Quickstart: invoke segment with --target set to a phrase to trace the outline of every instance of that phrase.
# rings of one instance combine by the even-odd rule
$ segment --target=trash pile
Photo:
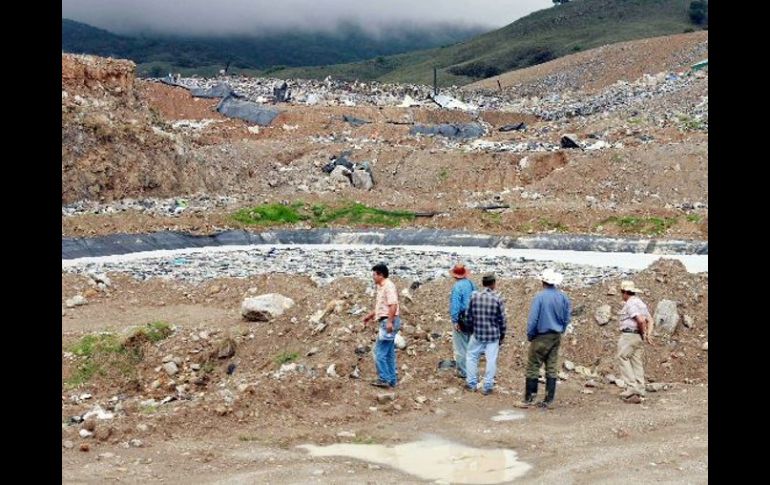
[[[275,103],[282,102],[301,105],[354,106],[430,107],[471,112],[496,110],[532,114],[548,121],[554,121],[633,108],[684,90],[701,88],[695,84],[704,81],[706,90],[700,104],[685,107],[684,111],[663,106],[662,119],[675,121],[683,116],[695,121],[694,128],[706,131],[708,106],[707,87],[708,74],[706,70],[681,72],[661,72],[654,75],[645,74],[634,81],[621,80],[596,94],[589,95],[579,92],[550,90],[551,94],[543,97],[525,97],[512,88],[501,91],[486,89],[465,89],[454,86],[442,89],[441,94],[435,94],[432,87],[424,85],[341,81],[328,78],[323,81],[292,79],[288,81],[270,78],[230,77],[224,87],[223,80],[194,78],[170,80],[165,78],[159,81],[190,89],[193,94],[228,93],[258,103]],[[504,126],[500,131],[517,131],[527,128],[524,124]],[[345,120],[356,126],[361,126],[358,121]]]
[[[354,187],[363,190],[371,190],[374,184],[374,181],[371,168],[370,163],[366,161],[360,163],[351,161],[349,157],[351,156],[352,152],[346,151],[337,156],[333,155],[330,162],[322,167],[322,171],[328,174],[332,179],[343,182],[346,181]]]

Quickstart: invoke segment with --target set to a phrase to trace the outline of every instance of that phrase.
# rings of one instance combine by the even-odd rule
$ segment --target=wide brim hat
[[[643,293],[643,290],[635,286],[634,282],[629,280],[626,280],[621,282],[620,289],[622,291],[628,292],[636,294],[637,293]]]
[[[563,275],[554,271],[553,269],[549,268],[542,272],[540,277],[542,281],[550,285],[559,285],[563,280]]]
[[[468,277],[469,273],[466,267],[462,264],[457,264],[450,270],[450,274],[455,278],[459,279]]]

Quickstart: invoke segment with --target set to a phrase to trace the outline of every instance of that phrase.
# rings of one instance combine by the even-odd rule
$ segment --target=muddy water
[[[470,447],[436,438],[430,438],[419,441],[391,446],[371,444],[337,444],[326,446],[304,445],[298,446],[316,457],[328,457],[335,456],[352,458],[394,468],[422,479],[440,483],[467,484],[496,484],[508,482],[524,475],[531,469],[531,465],[518,460],[516,452],[508,449],[487,449]]]

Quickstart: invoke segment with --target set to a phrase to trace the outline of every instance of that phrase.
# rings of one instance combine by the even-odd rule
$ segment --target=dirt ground
[[[571,483],[580,484],[632,482],[639,483],[708,483],[708,385],[679,385],[641,406],[625,404],[608,396],[594,399],[579,406],[565,402],[576,392],[568,385],[559,387],[560,406],[550,411],[525,410],[525,419],[507,422],[493,422],[489,419],[500,410],[511,408],[512,397],[500,394],[488,396],[462,394],[443,398],[434,411],[344,426],[331,426],[323,431],[333,436],[339,430],[353,431],[367,442],[392,445],[435,435],[477,447],[512,449],[533,468],[515,483]],[[368,483],[424,483],[413,476],[388,467],[382,467],[346,458],[312,458],[293,444],[313,442],[312,433],[284,444],[263,426],[239,425],[222,433],[224,437],[209,437],[204,441],[180,437],[171,437],[149,442],[146,447],[125,449],[108,445],[87,453],[71,450],[63,452],[63,483],[162,481],[166,483]],[[98,453],[112,452],[115,457],[99,459]],[[362,389],[362,394],[374,394],[369,389]]]
[[[385,467],[377,469],[350,459],[308,458],[296,445],[340,442],[398,444],[434,435],[472,446],[512,448],[534,469],[523,478],[524,483],[613,482],[636,472],[640,480],[706,481],[708,432],[707,427],[708,355],[701,347],[708,338],[708,276],[688,274],[678,262],[663,260],[636,276],[635,282],[649,290],[645,297],[652,310],[661,298],[677,299],[680,313],[695,322],[689,329],[681,323],[673,336],[661,332],[647,349],[646,370],[648,381],[665,384],[667,389],[649,394],[642,404],[627,404],[618,399],[619,388],[606,377],[617,372],[614,361],[617,320],[600,327],[593,319],[594,308],[607,302],[616,314],[621,303],[615,280],[572,292],[574,331],[565,336],[560,358],[585,367],[590,375],[565,371],[557,391],[558,406],[551,411],[529,410],[521,421],[496,423],[489,418],[521,399],[527,344],[523,333],[529,302],[540,284],[533,280],[502,280],[499,288],[508,303],[510,333],[498,361],[497,393],[487,397],[462,391],[462,382],[449,371],[438,371],[438,361],[451,358],[451,342],[445,306],[451,283],[449,279],[428,283],[414,291],[412,302],[403,301],[403,333],[409,346],[398,353],[400,384],[391,403],[377,402],[379,390],[367,384],[375,373],[370,351],[374,335],[349,311],[371,305],[364,281],[346,278],[321,289],[304,276],[268,275],[247,279],[221,279],[194,286],[172,281],[150,280],[142,282],[114,273],[108,291],[95,291],[83,276],[63,275],[62,301],[77,292],[89,295],[89,304],[65,310],[62,321],[65,358],[62,377],[62,422],[99,404],[116,412],[116,418],[96,424],[96,437],[81,439],[77,434],[84,424],[63,426],[62,441],[71,441],[74,448],[63,448],[65,482],[151,479],[177,483],[194,479],[207,483],[265,480],[294,483],[318,480],[325,483],[399,483],[416,479]],[[123,378],[99,377],[75,388],[66,383],[82,360],[67,353],[83,335],[104,331],[127,334],[132,327],[161,320],[177,326],[173,335],[155,344],[144,344],[142,361]],[[238,313],[244,295],[277,292],[295,299],[297,305],[269,323],[246,323]],[[275,357],[294,351],[305,371],[275,377],[280,368]],[[318,332],[309,317],[335,299],[338,307],[324,320],[329,326]],[[181,357],[180,373],[171,379],[159,368],[165,355]],[[174,395],[179,385],[187,387],[178,400],[148,410],[141,402]],[[235,344],[235,355],[222,359],[211,357],[230,338]],[[143,448],[122,448],[131,439],[142,439]],[[213,365],[209,374],[192,371],[194,365]],[[71,396],[91,393],[93,398],[75,403]],[[354,439],[337,437],[340,430],[357,433]],[[89,443],[90,452],[77,451],[81,443]],[[338,378],[325,374],[334,363]],[[362,379],[347,376],[357,367]],[[229,364],[236,365],[233,375],[225,373]],[[102,453],[113,453],[117,457],[99,458]],[[399,289],[410,283],[396,279]]]

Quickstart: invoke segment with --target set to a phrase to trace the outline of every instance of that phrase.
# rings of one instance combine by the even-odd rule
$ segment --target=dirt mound
[[[106,58],[82,55],[66,55],[62,54],[62,87],[73,92],[79,92],[83,90],[106,90],[111,91],[115,94],[131,94],[133,90],[135,81],[135,63],[129,60]]]
[[[91,198],[106,199],[152,194],[170,194],[179,189],[178,175],[186,161],[184,145],[170,134],[163,131],[162,124],[137,96],[134,87],[134,63],[87,56],[74,56],[62,54],[62,202]]]
[[[100,402],[117,395],[127,423],[158,413],[157,424],[167,433],[181,433],[199,436],[213,433],[225,423],[259,422],[265,427],[291,421],[301,428],[320,421],[330,426],[368,419],[381,420],[392,414],[428,412],[434,400],[462,384],[452,376],[438,371],[439,360],[452,358],[452,343],[447,316],[448,296],[452,282],[448,279],[427,283],[413,292],[413,301],[402,298],[403,331],[408,347],[398,352],[400,383],[397,402],[378,403],[366,380],[375,376],[371,350],[375,336],[372,327],[361,325],[360,320],[373,301],[366,293],[370,283],[355,279],[338,280],[328,286],[318,287],[306,276],[268,275],[246,279],[218,279],[199,286],[155,279],[141,282],[119,275],[110,275],[113,284],[108,291],[90,295],[88,305],[68,310],[63,320],[64,340],[63,395],[88,391]],[[680,264],[663,260],[632,278],[645,291],[643,298],[653,312],[660,299],[677,300],[682,321],[671,336],[658,330],[654,344],[646,347],[645,370],[650,383],[700,383],[708,381],[708,353],[700,348],[708,338],[708,276],[688,274]],[[600,399],[615,399],[617,388],[606,379],[609,374],[616,374],[617,316],[602,327],[593,319],[596,307],[607,304],[616,316],[622,304],[617,279],[579,290],[564,289],[574,301],[573,329],[564,338],[560,358],[584,367],[590,375],[566,371],[562,384],[573,405],[597,398],[579,393],[586,381],[595,380]],[[131,379],[106,379],[96,375],[77,388],[66,382],[85,361],[71,353],[73,344],[82,340],[84,328],[108,328],[130,334],[129,325],[145,326],[158,318],[176,326],[174,334],[155,343],[141,342],[141,361],[129,370]],[[527,353],[525,325],[531,299],[541,286],[535,279],[500,280],[500,290],[507,302],[509,336],[499,358],[497,383],[501,390],[519,395]],[[238,315],[242,297],[276,291],[295,300],[295,306],[269,323],[246,323]],[[90,287],[85,278],[63,275],[63,299]],[[65,418],[88,408],[88,402],[62,404]],[[327,309],[327,316],[315,321],[310,317]],[[400,291],[412,282],[395,279]],[[425,395],[429,401],[425,407],[415,398]],[[369,407],[376,406],[381,411],[373,415]]]
[[[653,74],[664,71],[673,71],[686,70],[694,63],[708,57],[708,31],[701,31],[692,33],[658,37],[612,44],[567,56],[536,66],[510,72],[468,85],[465,89],[483,88],[498,90],[498,80],[504,89],[514,89],[518,94],[526,96],[542,96],[548,93],[558,93],[563,90],[583,90],[587,92],[595,92],[620,80],[634,80],[645,74]]]
[[[174,87],[154,82],[141,82],[139,88],[141,97],[166,120],[189,120],[212,119],[223,121],[228,120],[215,110],[219,99],[194,98],[187,89],[180,87]]]

